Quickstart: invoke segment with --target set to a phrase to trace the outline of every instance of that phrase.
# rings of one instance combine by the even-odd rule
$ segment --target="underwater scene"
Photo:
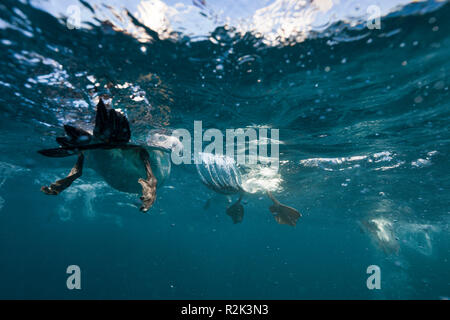
[[[0,13],[0,299],[274,299],[422,299],[447,300],[450,296],[450,90],[450,3],[446,1],[374,0],[257,0],[253,1],[185,0],[1,0]]]

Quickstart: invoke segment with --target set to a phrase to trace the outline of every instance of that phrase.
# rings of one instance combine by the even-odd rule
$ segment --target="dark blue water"
[[[450,98],[450,4],[443,2],[414,3],[398,8],[381,18],[381,29],[367,29],[365,22],[333,21],[300,35],[281,33],[278,38],[225,24],[215,14],[221,8],[233,7],[235,12],[255,10],[251,5],[193,2],[202,15],[194,11],[185,30],[155,30],[151,14],[137,16],[117,3],[108,8],[93,1],[76,3],[85,13],[82,28],[68,29],[65,18],[55,14],[73,3],[54,5],[45,1],[30,3],[4,0],[0,8],[0,298],[53,298],[238,299],[242,298],[299,299],[441,299],[450,296],[449,188]],[[124,109],[130,121],[134,139],[147,139],[152,130],[167,134],[177,128],[193,129],[194,120],[202,120],[204,128],[226,129],[264,126],[280,130],[280,172],[267,177],[255,168],[248,169],[260,186],[269,186],[280,201],[299,210],[303,215],[295,227],[277,224],[267,208],[272,202],[259,191],[244,198],[245,216],[243,222],[235,225],[224,211],[238,196],[219,196],[202,184],[193,165],[173,166],[170,178],[157,192],[157,199],[148,216],[138,212],[139,196],[115,191],[88,167],[81,178],[56,198],[41,194],[40,187],[66,175],[75,162],[74,158],[52,159],[36,154],[38,149],[56,147],[55,137],[63,134],[62,125],[68,123],[89,128],[95,111],[95,100],[100,95],[111,97],[114,107]],[[67,265],[79,265],[82,272],[82,290],[66,289]],[[381,290],[369,290],[366,285],[368,265],[378,265],[381,270]],[[201,36],[188,31],[191,21],[217,24]],[[343,4],[335,10],[353,15],[352,6]]]

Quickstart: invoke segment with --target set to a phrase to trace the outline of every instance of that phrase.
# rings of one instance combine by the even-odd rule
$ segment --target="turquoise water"
[[[108,9],[97,2],[59,2],[59,7],[47,1],[27,3],[5,0],[0,5],[0,151],[0,298],[24,298],[269,299],[446,299],[450,294],[449,181],[449,133],[450,7],[445,1],[408,4],[381,18],[381,29],[368,29],[362,20],[330,21],[301,34],[264,32],[226,24],[214,14],[228,3],[185,2],[203,14],[193,12],[191,20],[178,20],[185,30],[173,23],[172,33],[157,28],[150,13],[138,15],[115,2]],[[296,227],[277,224],[267,209],[272,202],[259,191],[244,198],[245,217],[241,224],[234,224],[224,212],[238,197],[218,195],[202,184],[194,165],[173,165],[170,177],[157,192],[157,199],[148,216],[139,212],[139,196],[113,190],[93,171],[86,167],[81,178],[56,198],[41,194],[40,187],[66,175],[76,160],[72,158],[50,159],[37,154],[38,149],[56,147],[55,137],[63,134],[63,123],[90,128],[95,110],[95,100],[100,94],[111,98],[114,107],[123,109],[129,118],[134,140],[147,141],[156,132],[167,137],[176,127],[193,131],[194,121],[203,121],[203,128],[279,128],[280,169],[277,175],[265,176],[259,167],[243,170],[261,186],[270,188],[279,200],[303,213]],[[64,18],[56,14],[73,4],[82,9],[82,28],[69,29]],[[66,267],[74,264],[81,267],[82,290],[66,289]],[[368,265],[379,265],[381,272],[381,290],[369,290],[366,285]],[[336,12],[353,16],[353,7],[344,3],[337,6]],[[234,13],[255,10],[251,5],[239,7],[233,2]],[[313,8],[308,3],[305,10],[289,7],[292,14]],[[201,36],[188,28],[203,31]],[[202,22],[214,28],[203,29]]]

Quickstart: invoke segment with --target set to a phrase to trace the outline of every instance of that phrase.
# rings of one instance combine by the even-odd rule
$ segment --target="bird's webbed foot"
[[[157,180],[153,173],[150,165],[149,158],[148,154],[146,150],[141,150],[141,158],[144,164],[146,171],[147,176],[145,180],[141,178],[137,181],[141,184],[142,188],[142,196],[139,198],[142,200],[142,204],[140,208],[141,212],[147,212],[156,200],[156,192]]]
[[[277,201],[269,191],[268,195],[274,203],[273,205],[269,207],[270,212],[271,211],[274,218],[279,224],[284,224],[292,226],[296,225],[297,221],[301,216],[301,214],[295,209],[291,207],[281,204],[278,200]]]
[[[57,195],[70,186],[77,178],[81,177],[82,173],[83,165],[84,161],[84,157],[83,153],[80,153],[76,163],[68,175],[64,178],[56,181],[49,186],[42,186],[41,191],[48,195]]]
[[[243,221],[244,213],[244,209],[241,203],[242,196],[241,194],[238,200],[238,201],[228,208],[227,207],[226,214],[232,218],[234,225]]]

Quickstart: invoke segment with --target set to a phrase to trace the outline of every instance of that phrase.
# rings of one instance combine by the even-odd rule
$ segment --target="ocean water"
[[[449,224],[450,204],[449,148],[450,140],[450,5],[446,2],[379,1],[380,29],[367,27],[369,1],[180,1],[79,1],[1,1],[0,8],[0,298],[69,299],[447,299],[450,295],[450,251]],[[171,176],[157,191],[157,200],[146,216],[139,211],[139,196],[120,192],[107,185],[98,174],[88,167],[73,185],[56,197],[44,195],[39,188],[65,176],[76,161],[72,158],[46,158],[37,153],[39,149],[56,147],[55,137],[62,135],[65,122],[90,129],[100,94],[127,114],[135,141],[148,141],[157,135],[168,137],[174,129],[184,128],[192,132],[195,121],[202,121],[203,128],[266,128],[279,129],[280,171],[271,173],[258,166],[241,167],[243,183],[253,192],[243,198],[245,213],[242,223],[236,224],[224,212],[238,197],[217,194],[203,184],[194,165],[172,165]],[[299,210],[303,214],[295,227],[277,224],[268,209],[272,202],[263,194],[267,188],[283,203]],[[67,266],[78,265],[81,271],[81,290],[67,290]],[[378,265],[381,273],[381,289],[367,289],[368,267]]]

